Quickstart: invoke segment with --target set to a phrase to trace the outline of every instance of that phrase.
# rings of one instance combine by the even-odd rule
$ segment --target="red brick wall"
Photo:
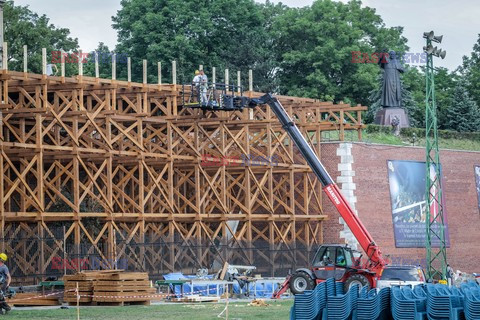
[[[425,249],[415,249],[395,248],[391,210],[387,166],[387,160],[410,160],[425,161],[425,149],[414,147],[401,147],[389,145],[376,145],[361,143],[354,143],[352,151],[354,161],[353,168],[355,172],[354,182],[356,186],[355,194],[357,198],[356,206],[361,220],[384,252],[398,258],[397,263],[412,264],[419,264],[425,257]],[[474,165],[480,165],[480,152],[471,152],[447,150],[442,150],[440,155],[444,177],[444,194],[446,198],[446,206],[451,246],[447,252],[448,261],[453,268],[468,272],[480,272],[480,218],[475,187]],[[325,213],[331,216],[330,222],[325,223],[324,242],[338,242],[338,232],[341,228],[338,224],[338,214],[332,206],[324,205]],[[322,158],[334,181],[339,173],[334,162],[339,162],[339,158],[336,154],[337,144],[324,144],[322,148]]]

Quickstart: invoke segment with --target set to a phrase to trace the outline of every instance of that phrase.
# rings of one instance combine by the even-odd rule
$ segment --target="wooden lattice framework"
[[[196,109],[182,108],[179,90],[176,85],[151,85],[82,77],[67,78],[3,71],[1,78],[0,172],[1,248],[10,256],[9,266],[18,282],[33,282],[48,274],[62,274],[64,265],[58,259],[90,258],[95,257],[106,267],[111,267],[111,261],[123,261],[127,269],[148,271],[153,276],[173,271],[192,272],[201,267],[210,267],[214,261],[218,263],[255,264],[264,275],[284,273],[296,265],[306,265],[312,248],[322,242],[322,221],[328,217],[322,210],[321,186],[294,147],[268,107],[232,112],[206,112]],[[326,130],[361,130],[361,108],[290,97],[279,97],[287,110],[295,119],[316,152],[320,154],[321,131]],[[267,159],[276,158],[275,163],[255,162],[245,164],[245,155],[261,156]],[[215,158],[230,158],[222,165],[213,166],[204,162]],[[66,266],[71,269],[86,267],[80,263]],[[247,92],[251,97],[260,93]]]

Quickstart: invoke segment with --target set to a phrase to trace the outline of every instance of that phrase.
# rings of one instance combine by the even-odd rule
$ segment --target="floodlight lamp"
[[[423,38],[431,40],[433,40],[434,36],[434,31],[429,31],[431,32],[424,32],[423,34]]]

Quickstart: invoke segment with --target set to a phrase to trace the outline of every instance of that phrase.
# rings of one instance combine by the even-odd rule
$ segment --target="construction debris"
[[[264,299],[255,299],[251,301],[248,305],[250,306],[265,307],[269,306],[270,305],[266,303]]]

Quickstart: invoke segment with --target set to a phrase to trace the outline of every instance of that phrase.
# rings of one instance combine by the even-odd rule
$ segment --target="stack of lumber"
[[[99,271],[84,271],[77,273],[73,275],[67,275],[63,277],[65,287],[64,300],[70,304],[77,304],[77,295],[75,291],[78,284],[78,291],[81,296],[79,302],[83,304],[88,303],[92,303],[94,291],[93,290],[94,286],[94,281],[110,274],[113,272],[119,272],[119,270],[103,270]]]
[[[60,305],[58,295],[45,296],[40,292],[29,292],[27,293],[18,293],[12,298],[7,300],[7,304],[14,306],[51,306]]]
[[[123,305],[125,303],[139,303],[148,305],[153,298],[151,296],[155,294],[155,288],[151,288],[149,279],[147,273],[133,272],[119,272],[113,273],[94,282],[94,296],[93,301],[99,303],[106,303]]]
[[[102,271],[83,271],[73,275],[64,277],[65,285],[65,290],[64,301],[74,304],[77,304],[77,296],[75,290],[78,284],[78,290],[81,296],[79,302],[83,304],[100,304],[123,305],[126,303],[131,304],[150,304],[151,296],[155,294],[155,289],[150,286],[149,278],[147,273],[131,272],[126,272],[122,270],[106,270]]]

